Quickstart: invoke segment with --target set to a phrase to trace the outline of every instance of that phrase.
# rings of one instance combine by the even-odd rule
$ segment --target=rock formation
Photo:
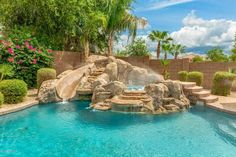
[[[190,104],[188,100],[183,93],[181,84],[179,82],[170,80],[164,81],[162,76],[151,72],[145,69],[134,66],[127,62],[113,57],[95,56],[91,56],[85,65],[75,70],[63,72],[56,80],[50,80],[43,83],[38,93],[39,100],[44,103],[48,102],[52,102],[60,100],[91,100],[91,107],[100,110],[107,110],[127,112],[135,112],[156,114],[180,111],[188,108]],[[140,85],[144,86],[144,90],[129,90],[128,86],[130,82],[133,85]]]

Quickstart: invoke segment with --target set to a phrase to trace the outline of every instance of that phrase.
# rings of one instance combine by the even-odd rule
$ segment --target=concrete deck
[[[29,90],[27,95],[24,101],[24,102],[17,104],[3,104],[0,108],[0,116],[5,115],[10,113],[19,111],[30,107],[38,104],[39,103],[36,99],[37,95],[37,90],[35,89],[31,90]]]

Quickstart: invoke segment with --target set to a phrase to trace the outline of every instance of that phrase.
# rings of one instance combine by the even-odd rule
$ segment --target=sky
[[[226,52],[231,49],[234,38],[236,31],[236,0],[137,0],[133,5],[133,13],[139,17],[144,18],[148,20],[148,24],[145,29],[139,29],[137,38],[138,37],[145,39],[148,46],[151,51],[154,51],[156,47],[156,43],[151,42],[147,37],[149,33],[153,30],[168,31],[174,39],[176,43],[180,43],[186,46],[188,52],[200,53],[202,54],[206,52],[210,48],[219,46],[225,49]],[[121,38],[116,47],[119,49],[123,49],[123,48],[127,43],[127,34],[122,34]]]

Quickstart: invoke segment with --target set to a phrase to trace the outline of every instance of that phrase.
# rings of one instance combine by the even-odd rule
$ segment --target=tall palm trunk
[[[178,59],[178,53],[175,53],[174,58],[174,59]]]
[[[165,52],[164,58],[166,61],[167,57],[167,52]]]
[[[108,56],[112,56],[113,46],[113,32],[111,32],[109,33],[108,42]]]
[[[161,49],[161,43],[162,42],[158,41],[157,48],[157,59],[161,58],[160,57]]]

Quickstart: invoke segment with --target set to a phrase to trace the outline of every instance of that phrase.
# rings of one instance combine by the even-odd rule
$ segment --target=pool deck
[[[236,115],[236,101],[235,92],[231,92],[233,93],[231,95],[227,97],[223,96],[218,96],[219,100],[217,102],[213,103],[207,103],[206,106],[210,108],[215,109],[219,111],[227,113]]]
[[[19,111],[30,107],[36,105],[40,103],[38,102],[40,101],[36,100],[37,94],[37,90],[35,89],[31,90],[29,90],[25,99],[24,102],[17,104],[3,104],[0,108],[0,116],[5,115],[10,113]]]

